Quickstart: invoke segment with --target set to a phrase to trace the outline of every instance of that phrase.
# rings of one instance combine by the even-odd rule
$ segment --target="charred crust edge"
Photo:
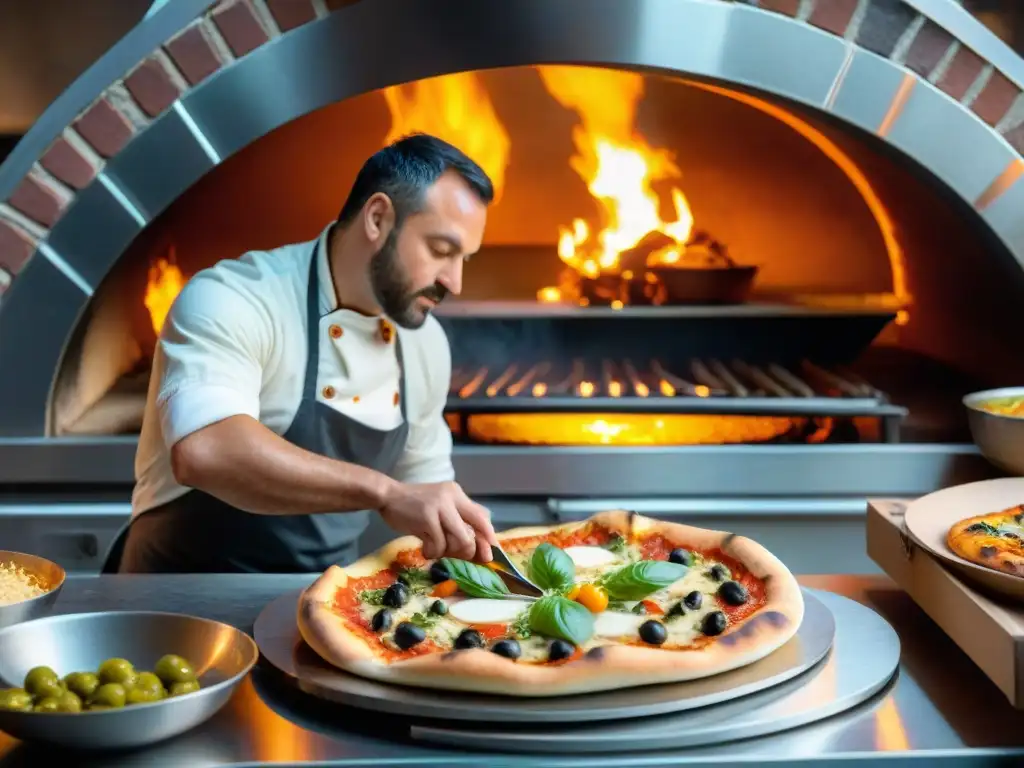
[[[590,661],[601,662],[605,657],[605,646],[598,646],[588,650],[584,655],[584,658]]]
[[[768,626],[777,629],[785,627],[790,621],[789,617],[778,611],[768,611],[759,613],[751,617],[735,631],[727,634],[720,638],[719,642],[726,646],[732,646],[744,642],[760,633],[763,627]]]

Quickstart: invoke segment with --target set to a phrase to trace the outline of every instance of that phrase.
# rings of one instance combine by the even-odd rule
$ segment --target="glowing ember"
[[[501,199],[511,146],[510,137],[498,117],[483,83],[477,73],[465,72],[417,81],[409,84],[387,88],[383,92],[391,117],[391,128],[384,143],[388,144],[412,132],[424,132],[445,140],[468,155],[486,171],[494,183],[496,201]]]
[[[643,76],[633,73],[597,68],[543,66],[537,68],[547,90],[563,106],[576,112],[582,123],[574,129],[573,136],[576,152],[570,163],[601,207],[602,227],[595,233],[585,220],[578,218],[560,231],[558,250],[560,259],[581,275],[594,278],[602,274],[619,274],[621,254],[635,248],[651,235],[660,234],[665,242],[647,258],[648,263],[676,263],[690,236],[693,226],[693,217],[683,192],[678,187],[671,190],[675,219],[667,222],[660,214],[661,201],[651,186],[655,183],[679,178],[681,173],[669,151],[650,147],[635,131],[636,110],[644,88]],[[555,288],[546,288],[537,297],[542,301],[557,301],[562,292]]]
[[[152,326],[156,335],[159,336],[167,315],[175,299],[182,289],[187,281],[184,275],[176,263],[175,251],[172,245],[169,251],[168,258],[160,258],[150,266],[144,303],[150,315]]]

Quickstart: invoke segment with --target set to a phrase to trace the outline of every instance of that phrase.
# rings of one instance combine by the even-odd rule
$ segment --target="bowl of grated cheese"
[[[55,563],[37,556],[11,551],[0,550],[0,629],[43,616],[50,611],[64,584],[66,575],[64,569]]]

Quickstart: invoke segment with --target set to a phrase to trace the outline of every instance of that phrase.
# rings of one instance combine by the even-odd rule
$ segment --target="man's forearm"
[[[204,491],[239,509],[258,514],[302,514],[379,509],[396,481],[374,470],[321,456],[297,447],[248,416],[236,416],[209,426],[186,437],[172,448],[172,460],[175,477],[181,484]]]

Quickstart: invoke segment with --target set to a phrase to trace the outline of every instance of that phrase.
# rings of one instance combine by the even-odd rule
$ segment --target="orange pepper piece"
[[[570,589],[564,596],[570,600],[576,600],[581,590],[581,584],[574,584]]]
[[[640,602],[644,605],[647,614],[652,615],[659,615],[664,614],[664,610],[654,601],[645,599]]]
[[[577,601],[593,613],[598,613],[602,612],[607,608],[609,600],[607,592],[601,587],[590,583],[582,585],[576,598]]]
[[[448,597],[455,593],[457,590],[457,584],[454,580],[450,579],[438,583],[434,588],[431,593],[432,596],[441,598]]]

